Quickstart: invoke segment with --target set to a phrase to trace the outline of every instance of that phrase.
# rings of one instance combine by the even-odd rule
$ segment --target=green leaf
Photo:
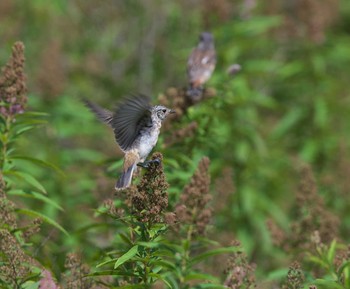
[[[90,277],[99,276],[131,276],[131,277],[135,276],[135,274],[131,272],[122,271],[116,270],[102,270],[104,271],[99,271],[87,274],[83,276],[92,276]]]
[[[21,285],[21,288],[24,289],[38,289],[39,287],[39,280],[38,282],[30,281],[26,281],[25,283]]]
[[[123,233],[120,233],[119,235],[122,240],[127,244],[131,246],[132,244],[132,242],[127,234]]]
[[[108,264],[115,263],[115,265],[114,269],[121,265],[136,255],[138,248],[137,244],[136,246],[134,246],[127,252],[118,258],[116,258],[110,259],[96,265],[96,268],[98,268]]]
[[[46,190],[45,189],[41,184],[41,183],[34,178],[34,177],[29,174],[23,172],[15,171],[4,171],[3,174],[6,175],[10,176],[12,175],[18,178],[23,180],[45,194],[47,194]]]
[[[319,265],[324,268],[328,268],[328,264],[325,261],[318,257],[314,256],[309,256],[308,260],[309,259],[312,262]]]
[[[96,268],[98,268],[111,263],[115,263],[118,259],[119,258],[112,258],[114,259],[110,259],[96,265]]]
[[[315,103],[315,111],[314,118],[315,124],[319,127],[324,127],[328,122],[328,110],[327,105],[324,99],[320,98],[316,98]]]
[[[45,117],[49,116],[49,114],[44,112],[31,111],[28,111],[24,112],[25,113],[19,115],[19,116],[16,117],[19,119],[21,119],[29,117]]]
[[[183,284],[179,284],[178,279],[180,275],[179,274],[176,278],[173,274],[165,274],[167,275],[163,278],[166,278],[167,282],[171,285],[171,288],[176,289],[180,289],[180,285],[181,285]]]
[[[65,176],[65,174],[60,168],[53,164],[49,162],[35,158],[29,157],[27,156],[15,155],[10,157],[12,158],[10,159],[17,159],[31,162],[35,164],[37,164],[41,166],[49,168],[55,171],[61,175],[61,176]]]
[[[213,282],[219,282],[219,280],[218,278],[211,275],[210,274],[200,273],[194,272],[196,273],[191,273],[187,275],[184,277],[185,281],[198,280],[205,280]]]
[[[329,280],[319,279],[317,279],[312,283],[317,286],[318,289],[331,289],[329,288],[336,289],[344,289],[344,287],[335,281]]]
[[[139,246],[138,245],[134,245],[130,250],[120,257],[119,257],[114,266],[114,269],[116,269],[121,265],[132,258],[137,254]]]
[[[334,259],[336,250],[337,243],[336,240],[334,240],[332,241],[327,253],[327,259],[329,264],[333,264]]]
[[[280,138],[287,134],[290,129],[304,116],[304,109],[302,108],[298,108],[292,110],[283,118],[273,130],[271,135],[275,138]]]
[[[22,134],[27,131],[29,131],[35,128],[35,126],[25,126],[21,128],[16,130],[14,134],[16,135],[14,136],[18,136]]]
[[[137,242],[138,245],[141,246],[148,248],[156,248],[160,247],[161,244],[156,242]]]
[[[172,270],[176,270],[176,265],[172,262],[171,262],[164,260],[156,260],[152,262],[153,265],[157,265],[168,268],[168,269]]]
[[[48,217],[38,212],[28,209],[16,209],[17,212],[20,213],[31,216],[40,218],[45,222],[53,226],[62,232],[66,235],[69,236],[69,233],[60,225],[55,221]]]
[[[221,254],[232,253],[239,251],[242,251],[242,248],[238,247],[230,246],[232,247],[226,247],[215,249],[210,250],[199,255],[191,259],[191,264],[193,265],[198,263],[203,260],[207,259],[210,257]]]
[[[337,275],[340,276],[342,273],[347,267],[350,268],[350,260],[348,261],[346,261],[343,263],[342,264],[338,269]]]
[[[269,272],[267,276],[267,280],[281,280],[285,278],[285,275],[286,277],[288,273],[288,269],[286,268],[279,268],[281,269],[272,270],[274,271]]]
[[[279,26],[282,20],[281,16],[277,16],[273,15],[275,16],[268,16],[270,17],[262,16],[255,16],[253,21],[238,23],[235,26],[234,30],[237,35],[245,35],[247,34],[251,36],[258,36],[258,35],[267,31],[273,27]]]
[[[64,209],[59,205],[55,202],[49,198],[39,193],[33,191],[27,192],[26,192],[22,190],[11,190],[7,193],[10,195],[14,195],[29,198],[36,199],[42,201],[47,204],[51,205],[56,208],[62,211],[64,211]]]
[[[178,162],[177,160],[168,158],[165,161],[164,159],[164,164],[168,166],[166,167],[171,167],[175,169],[180,169],[181,167]]]
[[[183,253],[183,246],[178,245],[174,243],[167,242],[165,239],[164,242],[162,242],[163,247],[167,248],[169,251],[176,253]]]
[[[116,288],[121,289],[144,289],[148,287],[145,287],[145,284],[137,284],[135,285],[129,285],[119,286]]]
[[[227,289],[227,286],[226,286],[219,284],[210,284],[207,283],[203,284],[198,284],[192,288],[194,288],[194,289],[198,288],[199,289]]]
[[[154,273],[149,273],[149,275],[148,273],[149,277],[154,277],[166,284],[169,288],[173,288],[169,282],[165,279],[164,278],[162,275]]]

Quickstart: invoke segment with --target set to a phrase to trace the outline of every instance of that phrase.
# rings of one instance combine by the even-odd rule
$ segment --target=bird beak
[[[171,114],[176,113],[176,111],[172,109],[170,111]]]

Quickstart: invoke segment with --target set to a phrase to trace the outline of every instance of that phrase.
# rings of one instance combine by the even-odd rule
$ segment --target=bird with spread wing
[[[147,167],[150,161],[146,162],[147,157],[157,142],[162,123],[170,113],[175,111],[161,105],[152,106],[150,103],[150,98],[144,95],[137,95],[124,99],[113,112],[103,108],[92,102],[84,98],[83,100],[86,106],[96,115],[98,119],[107,124],[113,129],[116,141],[120,148],[125,153],[124,160],[123,171],[115,186],[117,190],[126,188],[130,186],[132,179],[133,173],[137,165]]]

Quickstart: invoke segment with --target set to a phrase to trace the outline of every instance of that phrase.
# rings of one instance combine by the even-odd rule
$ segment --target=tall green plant
[[[0,78],[0,110],[1,114],[0,121],[0,237],[0,283],[3,288],[24,288],[39,278],[41,267],[34,259],[29,241],[31,236],[39,231],[41,222],[44,221],[67,233],[59,224],[39,212],[24,208],[17,207],[8,197],[17,196],[31,198],[46,203],[59,209],[63,209],[47,197],[47,193],[43,185],[29,173],[21,170],[16,165],[17,160],[23,160],[50,167],[54,166],[28,155],[21,155],[16,153],[16,145],[18,137],[46,121],[41,118],[47,114],[31,112],[25,112],[27,100],[24,70],[24,45],[20,42],[16,42],[13,47],[12,56],[2,71]],[[24,225],[19,215],[28,215],[34,218],[32,222]],[[29,187],[22,189],[25,182]]]

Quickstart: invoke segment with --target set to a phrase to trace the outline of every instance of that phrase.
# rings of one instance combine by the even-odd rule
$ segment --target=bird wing
[[[113,112],[110,111],[101,107],[94,103],[88,100],[89,99],[82,98],[82,100],[87,107],[96,115],[99,120],[108,124],[110,124],[113,117]]]
[[[114,113],[110,123],[114,131],[115,137],[117,142],[121,149],[125,151],[129,149],[132,145],[143,127],[152,125],[152,121],[150,107],[150,98],[144,95],[137,95],[125,99],[117,108]]]
[[[187,68],[188,75],[190,82],[194,82],[203,77],[203,75],[208,73],[211,74],[215,67],[216,61],[216,54],[214,49],[211,49],[203,50],[195,48],[188,59]]]

